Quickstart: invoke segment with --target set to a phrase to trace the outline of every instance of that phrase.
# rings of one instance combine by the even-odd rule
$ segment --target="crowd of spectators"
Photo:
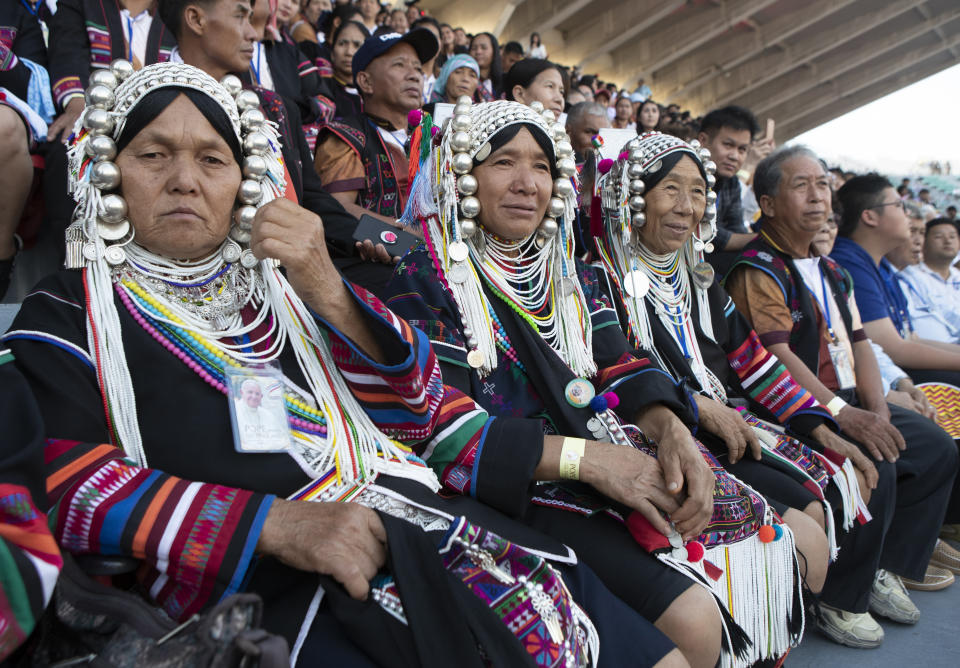
[[[246,320],[283,329],[275,356],[277,385],[315,387],[321,377],[350,402],[292,401],[299,425],[340,403],[371,417],[343,421],[352,430],[381,429],[403,453],[384,470],[386,479],[422,458],[456,500],[438,516],[479,518],[520,541],[539,531],[552,541],[536,554],[555,558],[554,539],[588,555],[577,568],[567,560],[557,600],[577,599],[600,631],[603,652],[622,657],[634,628],[654,639],[643,666],[736,665],[744,642],[702,570],[689,568],[678,584],[658,571],[696,537],[680,519],[661,530],[668,514],[722,514],[692,488],[696,474],[721,481],[748,449],[770,468],[806,467],[793,499],[768,499],[769,544],[789,532],[814,623],[834,642],[876,648],[884,638],[876,617],[914,624],[921,617],[907,590],[945,590],[959,573],[960,506],[956,477],[960,416],[960,226],[954,195],[926,180],[847,172],[800,146],[777,147],[773,122],[762,125],[750,110],[733,104],[696,116],[661,100],[642,77],[631,89],[555,61],[536,31],[525,44],[443,23],[411,1],[396,6],[360,0],[6,0],[0,10],[0,300],[24,306],[0,347],[0,554],[0,661],[12,655],[37,625],[67,553],[134,557],[143,562],[137,595],[178,622],[250,584],[256,552],[286,569],[327,574],[361,600],[388,567],[400,579],[412,558],[385,556],[386,534],[376,515],[313,516],[275,499],[302,493],[303,473],[289,460],[278,489],[257,487],[257,470],[207,481],[211,466],[181,466],[152,438],[151,466],[122,450],[139,418],[172,438],[174,387],[146,409],[134,401],[130,377],[153,372],[151,355],[172,353],[217,388],[216,359],[247,355],[273,333],[253,327],[231,332],[226,356],[190,334],[190,326],[145,297],[144,315],[122,323],[112,299],[68,280],[62,294],[34,283],[68,264],[95,282],[98,245],[76,240],[85,220],[102,233],[184,247],[133,220],[160,186],[130,165],[131,146],[175,195],[216,189],[160,163],[199,146],[223,146],[202,158],[204,175],[236,167],[242,205],[225,204],[240,233],[223,231],[216,243],[275,249],[285,271],[252,279],[247,294],[269,317],[243,311]],[[639,542],[632,493],[584,473],[575,492],[613,498],[603,510],[585,509],[574,521],[605,513],[618,520],[580,534],[526,508],[528,487],[563,476],[571,439],[558,438],[581,382],[596,384],[597,416],[630,403],[633,423],[665,444],[679,432],[707,441],[709,470],[678,461],[635,476],[668,501],[646,501],[653,533],[670,534],[641,585],[624,583],[629,562],[610,535]],[[494,259],[518,275],[551,270],[548,260],[515,261],[493,220],[494,211],[534,221],[528,233],[531,258],[559,233],[572,247],[556,300],[591,300],[587,328],[613,346],[605,367],[566,376],[580,359],[547,335],[563,309],[486,308],[468,301],[464,265]],[[115,99],[126,70],[115,62],[129,61],[131,73],[159,63],[183,64],[236,87],[232,122],[185,76],[181,98]],[[275,627],[303,656],[322,657],[323,628],[339,659],[391,664],[406,655],[358,651],[361,612],[296,600],[318,616],[312,631]],[[628,297],[645,302],[638,265],[620,276],[612,268],[613,247],[628,247],[677,280],[638,336]],[[387,583],[375,602],[405,624],[432,604]],[[625,398],[645,365],[663,366],[667,398]],[[514,371],[477,377],[475,333],[512,361]],[[436,236],[426,220],[445,216],[444,206],[462,212],[458,232],[471,240],[470,255],[454,257],[464,240]],[[243,186],[266,174],[288,186],[256,213]],[[145,128],[167,128],[170,108],[213,127],[208,137],[194,126],[147,143]],[[566,385],[566,405],[538,397],[537,360]],[[615,129],[671,151],[643,164],[643,143],[602,150]],[[766,496],[785,493],[778,479],[743,466],[734,472]],[[170,249],[159,264],[187,281],[203,272]],[[485,104],[505,106],[480,135],[465,124]],[[544,442],[535,456],[511,463],[514,436]],[[54,300],[56,332],[41,332],[36,300]],[[323,551],[321,529],[364,556],[356,567],[344,551]],[[452,630],[490,650],[491,630],[479,624]],[[425,549],[416,539],[389,525],[390,549]],[[401,484],[406,519],[432,509]],[[34,354],[43,341],[69,361],[70,373],[44,367],[56,357]],[[831,504],[814,471],[848,481]],[[775,399],[750,385],[763,373],[782,390]],[[294,592],[294,580],[264,568],[274,579],[256,583]],[[633,469],[611,458],[606,473],[616,483]],[[556,645],[571,662],[588,635]],[[420,169],[441,146],[452,152],[427,175]],[[517,581],[471,552],[495,582]],[[218,544],[206,527],[214,516],[230,527]],[[78,192],[95,182],[103,194],[76,207]],[[786,595],[776,603],[792,625],[800,613]],[[492,324],[479,334],[465,324],[479,310]],[[421,625],[403,651],[427,652]],[[518,343],[512,317],[535,326]],[[120,278],[117,305],[137,301]],[[262,126],[272,133],[261,147],[248,139]],[[526,132],[500,130],[527,113]],[[111,524],[95,513],[98,504],[115,508]],[[622,245],[610,231],[611,219],[625,226]],[[598,440],[604,423],[598,416],[586,425]],[[123,339],[120,364],[104,365]],[[947,162],[933,170],[942,180],[952,172]],[[307,425],[325,435],[331,422]],[[250,463],[240,446],[229,456]],[[710,382],[730,385],[711,395]],[[451,291],[430,301],[430,289]],[[214,499],[200,509],[193,496]]]

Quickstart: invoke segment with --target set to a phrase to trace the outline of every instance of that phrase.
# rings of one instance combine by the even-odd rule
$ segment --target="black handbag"
[[[179,624],[138,593],[101,584],[86,574],[69,554],[64,554],[64,566],[50,602],[30,642],[16,663],[20,666],[58,668],[85,666],[96,668],[170,667],[185,668],[277,668],[289,666],[289,650],[286,639],[260,628],[263,606],[259,595],[243,593],[230,596],[202,614],[197,614]]]

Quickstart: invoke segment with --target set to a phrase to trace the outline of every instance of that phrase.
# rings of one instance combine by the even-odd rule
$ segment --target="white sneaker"
[[[817,622],[818,627],[822,633],[835,642],[839,644],[854,648],[868,649],[880,646],[884,638],[884,630],[868,612],[862,613],[852,613],[821,603],[820,608],[821,615]]]
[[[880,568],[877,572],[870,596],[869,608],[874,613],[899,623],[906,624],[915,624],[919,619],[921,613],[911,600],[899,577]]]

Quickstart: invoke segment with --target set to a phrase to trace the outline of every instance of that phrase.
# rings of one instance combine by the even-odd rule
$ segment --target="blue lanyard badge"
[[[255,45],[255,54],[250,62],[251,67],[258,86],[261,84],[261,78],[260,74],[261,70],[261,60],[260,60],[262,45],[259,41]]]
[[[128,14],[126,21],[128,37],[128,54],[127,58],[132,64],[133,60],[133,34],[132,30],[133,26],[132,20]]]

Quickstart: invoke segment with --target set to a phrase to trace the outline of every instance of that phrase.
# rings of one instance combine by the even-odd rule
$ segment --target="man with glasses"
[[[849,179],[837,193],[842,209],[842,215],[838,239],[831,255],[852,276],[855,295],[866,335],[883,348],[887,355],[917,383],[929,382],[944,383],[960,386],[960,345],[919,337],[912,326],[907,300],[896,277],[897,269],[883,256],[910,240],[910,223],[905,211],[905,205],[887,179],[874,173]]]

